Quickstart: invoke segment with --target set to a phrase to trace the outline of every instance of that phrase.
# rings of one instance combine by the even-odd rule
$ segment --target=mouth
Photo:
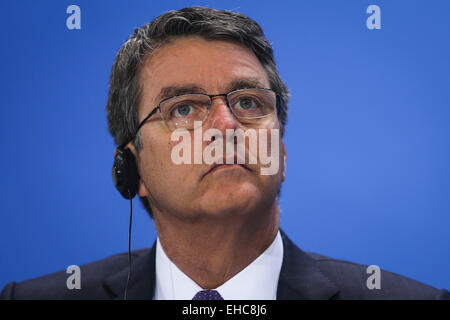
[[[221,170],[234,169],[239,168],[244,169],[248,171],[253,171],[245,164],[238,164],[236,160],[236,157],[234,157],[234,161],[230,164],[227,164],[225,157],[222,162],[224,163],[220,164],[215,163],[209,167],[207,171],[203,174],[202,178],[211,173]]]

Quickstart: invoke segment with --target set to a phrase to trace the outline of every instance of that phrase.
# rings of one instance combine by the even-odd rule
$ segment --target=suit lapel
[[[155,284],[155,266],[156,244],[156,240],[152,248],[139,256],[132,258],[132,270],[128,288],[127,298],[133,300],[142,299],[148,300],[153,299]],[[106,279],[104,283],[105,288],[109,291],[118,299],[123,299],[128,273],[128,264],[127,267]]]
[[[280,231],[283,242],[283,261],[278,284],[277,295],[277,300],[294,300],[299,299],[318,300],[329,299],[339,292],[338,288],[329,280],[323,274],[316,265],[313,259],[294,244],[281,229]]]

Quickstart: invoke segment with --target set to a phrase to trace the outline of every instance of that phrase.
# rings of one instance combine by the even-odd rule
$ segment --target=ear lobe
[[[126,146],[125,148],[129,149],[135,158],[137,159],[137,152],[135,147],[133,143],[131,142],[129,142]]]
[[[149,192],[148,192],[147,188],[143,182],[141,178],[139,181],[138,194],[141,197],[145,197],[149,196]]]

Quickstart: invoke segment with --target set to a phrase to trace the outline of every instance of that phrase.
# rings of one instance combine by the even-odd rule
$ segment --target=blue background
[[[116,52],[136,27],[145,24],[166,10],[198,5],[241,11],[260,23],[273,46],[281,75],[288,85],[292,95],[289,118],[285,140],[288,152],[287,179],[283,187],[281,202],[281,226],[302,249],[365,264],[375,264],[383,268],[440,288],[450,288],[450,121],[449,1],[222,1],[89,1],[0,1],[1,73],[1,109],[0,124],[1,150],[0,209],[0,288],[12,280],[18,281],[65,269],[72,264],[80,265],[127,250],[129,205],[114,188],[110,174],[115,144],[108,133],[105,112],[109,75]],[[154,225],[139,202],[135,201],[132,249],[151,246],[156,236]],[[81,30],[67,30],[66,25],[66,9],[72,3],[81,7]],[[368,30],[366,9],[372,3],[381,7],[381,30]]]

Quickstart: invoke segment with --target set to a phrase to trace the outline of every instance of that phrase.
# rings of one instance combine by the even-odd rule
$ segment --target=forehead
[[[270,87],[267,74],[258,59],[251,50],[239,44],[232,42],[215,40],[211,41],[196,37],[188,37],[175,40],[165,45],[152,54],[144,63],[141,69],[139,78],[142,91],[141,106],[157,105],[161,90],[168,87],[190,85],[210,94],[224,93],[232,84],[242,80],[250,80],[267,88]]]

